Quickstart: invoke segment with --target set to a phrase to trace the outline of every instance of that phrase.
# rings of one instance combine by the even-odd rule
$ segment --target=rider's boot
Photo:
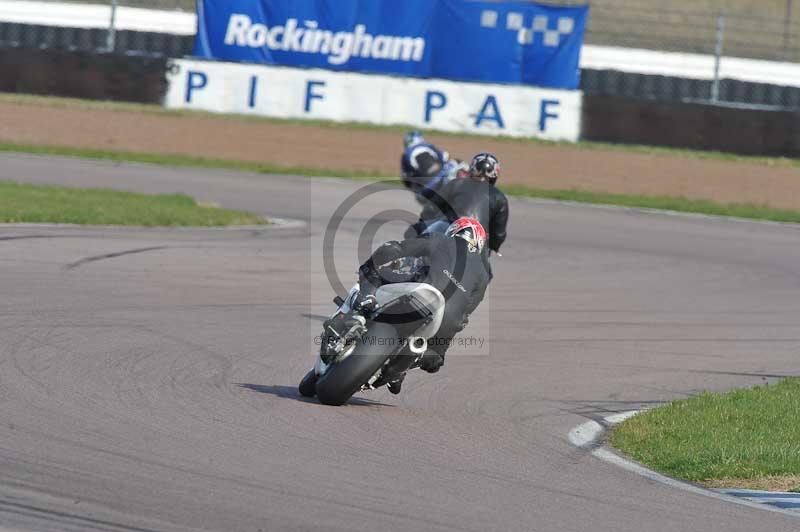
[[[435,373],[439,371],[444,364],[444,355],[438,353],[432,350],[430,350],[424,354],[420,362],[420,368],[429,373]]]

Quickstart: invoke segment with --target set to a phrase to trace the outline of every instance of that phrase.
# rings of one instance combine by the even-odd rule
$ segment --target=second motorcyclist
[[[406,239],[421,234],[437,222],[446,227],[442,222],[449,223],[461,217],[469,217],[477,219],[488,232],[488,249],[497,252],[506,239],[509,210],[507,197],[495,185],[500,175],[500,164],[496,157],[489,153],[480,153],[472,159],[468,177],[453,180],[428,197],[418,222],[409,228],[405,235]]]

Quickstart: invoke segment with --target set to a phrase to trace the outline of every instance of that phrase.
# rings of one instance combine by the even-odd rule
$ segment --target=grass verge
[[[282,166],[263,163],[170,154],[158,154],[53,146],[45,146],[8,143],[0,143],[0,152],[14,152],[47,155],[68,156],[123,162],[131,162],[194,168],[214,168],[268,174],[282,174],[315,177],[331,177],[364,180],[395,179],[398,178],[378,171],[332,170],[323,168]],[[513,185],[501,187],[507,194],[514,196],[550,199],[595,204],[603,204],[629,207],[644,208],[782,222],[800,223],[800,211],[782,210],[759,205],[743,204],[722,204],[708,201],[674,197],[643,196],[600,193],[576,190],[549,190]]]
[[[75,189],[51,186],[30,185],[7,182],[0,182],[0,223],[66,223],[86,225],[166,226],[198,226],[203,227],[241,225],[255,225],[267,223],[264,219],[252,214],[198,205],[195,200],[182,194],[160,195],[148,195],[102,189]]]
[[[333,177],[353,179],[369,179],[394,177],[377,171],[353,171],[333,170],[310,167],[281,166],[268,163],[252,162],[174,154],[161,154],[54,146],[47,146],[0,142],[0,152],[11,152],[58,156],[65,156],[122,162],[129,162],[193,168],[214,168],[268,174],[280,174],[319,177]]]
[[[714,487],[744,487],[782,491],[800,488],[800,378],[789,378],[778,383],[724,393],[707,393],[685,400],[680,400],[635,416],[612,430],[610,444],[648,467],[674,477]]]
[[[508,186],[502,188],[508,195],[541,198],[584,203],[601,204],[672,211],[710,215],[794,223],[800,223],[800,211],[785,210],[777,209],[761,205],[745,204],[725,204],[702,200],[694,200],[681,197],[627,195],[590,192],[577,190],[546,190],[517,186]]]

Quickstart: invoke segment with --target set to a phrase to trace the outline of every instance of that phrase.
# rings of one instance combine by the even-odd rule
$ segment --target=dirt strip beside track
[[[28,103],[0,102],[0,142],[7,142],[187,155],[326,169],[362,170],[389,173],[397,171],[401,142],[399,133],[374,130],[282,124],[262,120],[196,115],[185,116],[69,106],[45,106]],[[460,159],[481,151],[493,151],[503,162],[503,182],[550,189],[576,188],[589,191],[628,194],[680,196],[724,202],[765,204],[775,208],[800,209],[800,168],[762,164],[599,149],[590,149],[561,145],[544,145],[530,142],[430,136]]]

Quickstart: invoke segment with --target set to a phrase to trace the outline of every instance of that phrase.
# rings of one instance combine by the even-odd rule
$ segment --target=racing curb
[[[569,441],[578,448],[589,452],[592,456],[648,479],[670,487],[722,501],[800,518],[800,494],[790,493],[753,492],[746,490],[712,490],[668,477],[625,458],[610,449],[605,443],[605,436],[608,429],[642,412],[642,410],[635,410],[607,416],[599,420],[590,420],[572,429],[568,434]],[[785,507],[777,506],[770,499],[781,501],[788,499],[796,499],[797,503]],[[758,494],[770,494],[768,496]],[[798,508],[793,510],[787,508]]]

